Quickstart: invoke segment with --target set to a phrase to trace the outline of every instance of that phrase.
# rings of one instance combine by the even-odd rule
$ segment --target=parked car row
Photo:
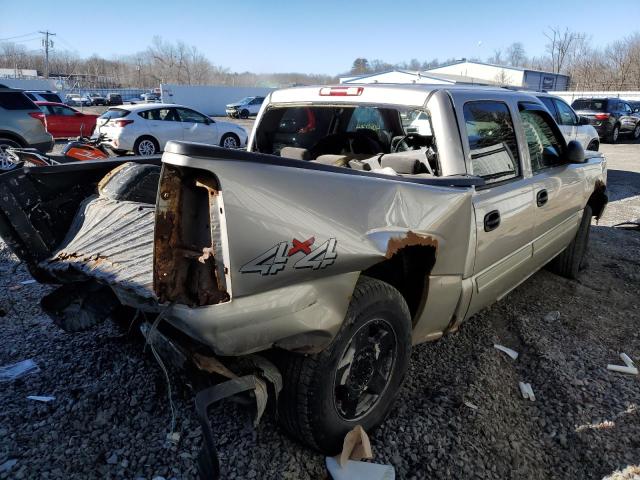
[[[86,94],[66,94],[64,103],[71,106],[84,106],[107,105],[105,106],[114,105],[122,105],[123,101],[121,95],[117,93],[108,93],[105,97],[97,93],[88,93]],[[62,100],[48,100],[51,101],[56,101],[62,103]]]
[[[572,106],[578,115],[587,123],[595,128],[601,140],[611,143],[615,143],[621,134],[631,135],[633,139],[640,139],[640,102],[631,102],[617,98],[581,98],[573,101]]]

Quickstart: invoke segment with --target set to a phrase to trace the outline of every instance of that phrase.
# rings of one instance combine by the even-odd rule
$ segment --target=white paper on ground
[[[625,353],[620,353],[620,357],[626,365],[628,367],[634,367],[635,365],[632,359]]]
[[[494,344],[494,348],[495,348],[505,353],[510,356],[513,360],[517,359],[519,355],[515,350],[509,348],[498,344]]]
[[[344,467],[340,467],[338,461],[333,457],[326,457],[326,466],[333,480],[395,480],[395,471],[394,466],[349,460]]]
[[[639,373],[638,369],[634,367],[624,366],[610,364],[606,366],[608,370],[635,375]]]
[[[37,364],[31,359],[27,359],[17,363],[0,367],[0,382],[4,382],[11,381],[33,372],[37,372],[40,370]]]
[[[56,397],[54,396],[36,396],[32,395],[26,397],[27,399],[36,401],[45,402],[49,402],[55,400]]]

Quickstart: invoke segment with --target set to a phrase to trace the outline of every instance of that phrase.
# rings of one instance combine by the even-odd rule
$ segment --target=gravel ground
[[[609,161],[609,185],[612,201],[599,225],[593,225],[588,266],[578,281],[569,281],[542,270],[501,301],[463,325],[459,332],[414,349],[409,376],[387,421],[370,436],[376,462],[393,464],[400,479],[445,478],[494,478],[568,479],[601,478],[623,470],[610,478],[629,479],[640,472],[640,378],[606,371],[607,363],[621,363],[617,354],[623,351],[640,362],[640,232],[611,227],[618,222],[640,218],[640,144],[603,145]],[[178,375],[171,376],[180,442],[172,447],[165,444],[171,418],[163,373],[140,341],[126,336],[109,322],[90,332],[72,335],[60,332],[40,310],[39,299],[50,287],[37,284],[20,285],[31,276],[0,241],[0,366],[32,358],[41,369],[14,382],[0,384],[0,478],[195,478],[195,458],[202,439],[193,408],[193,395]],[[266,414],[257,430],[251,426],[253,411],[228,402],[211,409],[211,420],[218,439],[224,478],[295,479],[326,479],[323,457],[294,443],[277,428],[272,414]],[[530,382],[537,397],[534,403],[521,398],[517,382]],[[491,347],[497,342],[521,352],[517,362]],[[29,395],[53,395],[57,398],[48,404],[25,399]]]

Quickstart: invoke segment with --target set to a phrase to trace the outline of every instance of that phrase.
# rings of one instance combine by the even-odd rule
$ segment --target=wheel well
[[[11,132],[1,131],[0,132],[0,138],[4,138],[15,141],[23,147],[27,146],[28,144],[23,138],[18,135]]]
[[[435,263],[436,247],[420,245],[410,245],[399,250],[392,256],[386,260],[373,266],[362,272],[363,275],[381,280],[391,285],[401,293],[408,305],[414,326],[425,304],[428,293],[429,281],[429,275]]]
[[[589,150],[598,151],[600,142],[596,139],[594,139],[588,144],[587,149]],[[588,148],[592,146],[596,148]]]
[[[596,219],[600,218],[608,201],[608,197],[606,191],[606,185],[602,181],[598,180],[596,182],[594,191],[588,200],[587,204],[591,207],[593,215]]]

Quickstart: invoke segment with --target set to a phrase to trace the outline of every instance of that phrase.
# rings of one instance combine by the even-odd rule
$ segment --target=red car
[[[61,103],[49,102],[35,102],[43,112],[45,117],[47,131],[55,138],[66,138],[82,136],[89,136],[93,133],[98,115],[90,114],[85,114]]]

